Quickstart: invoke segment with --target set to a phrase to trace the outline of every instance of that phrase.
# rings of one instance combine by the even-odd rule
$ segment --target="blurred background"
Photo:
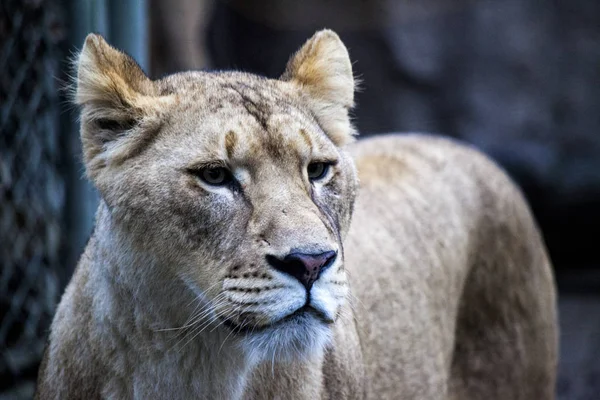
[[[112,44],[132,55],[153,79],[185,69],[238,69],[275,77],[282,73],[288,57],[316,30],[326,27],[337,31],[349,49],[356,75],[365,82],[357,96],[356,123],[362,136],[398,131],[434,132],[470,142],[497,160],[522,187],[541,227],[553,261],[560,291],[561,335],[561,362],[557,392],[560,400],[600,400],[600,265],[596,241],[600,236],[600,1],[594,0],[280,0],[0,0],[0,399],[30,399],[53,311],[92,229],[98,195],[83,178],[76,111],[69,105],[61,89],[69,79],[69,62],[89,32],[100,32]]]

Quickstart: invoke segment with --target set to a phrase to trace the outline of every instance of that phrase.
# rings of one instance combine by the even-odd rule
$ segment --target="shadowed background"
[[[364,82],[358,95],[355,121],[362,136],[398,131],[434,132],[470,142],[497,160],[522,187],[541,227],[553,261],[560,289],[561,335],[561,366],[557,390],[560,400],[591,400],[600,397],[600,271],[595,240],[600,234],[600,1],[594,0],[372,0],[162,0],[3,0],[0,6],[0,380],[0,398],[31,398],[39,360],[53,311],[92,228],[97,195],[83,178],[76,114],[59,89],[68,78],[68,57],[76,51],[89,31],[101,32],[110,43],[133,55],[152,78],[187,69],[238,69],[275,77],[281,74],[288,58],[315,30],[326,27],[337,31],[349,49],[356,75]]]

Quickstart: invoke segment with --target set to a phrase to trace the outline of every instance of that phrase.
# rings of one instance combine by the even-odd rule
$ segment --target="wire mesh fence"
[[[31,396],[50,321],[60,293],[59,271],[63,232],[62,212],[65,200],[65,184],[61,168],[63,157],[59,127],[60,106],[58,92],[59,61],[61,57],[60,44],[64,37],[63,19],[55,2],[46,0],[3,0],[0,5],[0,283],[0,398],[27,398]]]

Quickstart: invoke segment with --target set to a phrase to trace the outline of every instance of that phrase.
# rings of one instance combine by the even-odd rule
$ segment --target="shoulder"
[[[457,140],[440,136],[413,133],[401,134],[394,133],[363,139],[352,144],[346,148],[355,160],[362,186],[383,184],[393,186],[395,181],[419,179],[427,179],[432,184],[443,183],[450,184],[454,187],[478,185],[480,189],[507,190],[513,194],[518,191],[512,181],[502,169],[486,155],[471,145]]]

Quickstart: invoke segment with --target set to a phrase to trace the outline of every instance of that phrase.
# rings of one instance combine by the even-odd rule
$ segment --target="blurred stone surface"
[[[440,133],[468,141],[486,152],[502,164],[524,189],[544,232],[554,262],[559,266],[588,265],[596,250],[595,238],[600,234],[600,2],[593,0],[556,0],[545,2],[533,0],[370,0],[306,0],[238,0],[217,3],[210,26],[208,44],[213,66],[218,69],[235,68],[276,77],[282,72],[287,58],[317,29],[328,27],[336,30],[349,48],[356,74],[364,83],[357,97],[356,121],[362,135],[399,131],[416,131]]]

